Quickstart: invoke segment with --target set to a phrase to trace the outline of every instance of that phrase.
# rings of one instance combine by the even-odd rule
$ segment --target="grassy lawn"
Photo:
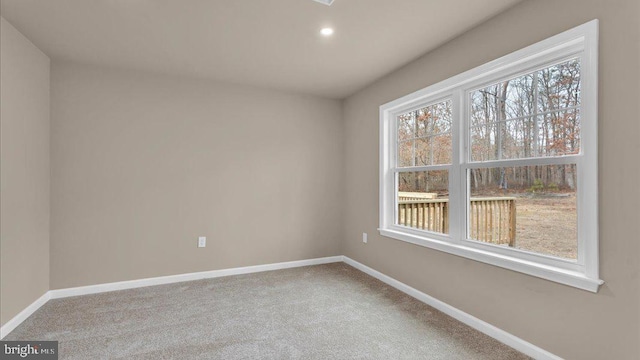
[[[518,195],[516,202],[516,248],[571,259],[577,259],[577,218],[575,193],[549,197],[533,197],[523,194]]]

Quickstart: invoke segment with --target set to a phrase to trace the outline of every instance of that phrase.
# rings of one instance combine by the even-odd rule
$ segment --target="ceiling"
[[[401,66],[513,5],[521,0],[336,0],[330,7],[310,0],[1,0],[1,15],[52,58],[92,64],[211,79],[305,93],[334,98],[344,98],[376,79]],[[334,36],[320,37],[319,30],[327,26],[335,28]]]

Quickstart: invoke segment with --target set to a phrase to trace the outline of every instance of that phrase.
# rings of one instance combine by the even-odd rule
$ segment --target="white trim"
[[[513,167],[524,166],[547,165],[562,165],[577,164],[581,162],[583,157],[582,155],[565,155],[563,156],[550,156],[531,158],[509,159],[494,160],[480,161],[465,163],[461,165],[465,169],[475,169],[495,167]]]
[[[50,298],[50,292],[48,291],[36,300],[11,319],[0,328],[0,339],[2,339],[12,331],[19,325],[36,311],[47,302]]]
[[[582,81],[585,89],[593,89],[593,91],[583,92],[581,104],[581,121],[582,141],[593,145],[589,147],[580,146],[584,157],[584,162],[589,165],[578,168],[578,181],[582,181],[582,186],[578,185],[578,189],[581,193],[578,197],[578,229],[583,231],[583,255],[579,254],[579,260],[584,260],[587,276],[596,280],[599,276],[599,231],[598,212],[599,206],[598,171],[598,74],[599,33],[598,20],[593,20],[588,27],[584,27],[585,37],[585,48],[581,60],[584,66],[593,76],[584,77]],[[583,199],[589,199],[589,204],[584,204]]]
[[[577,271],[544,264],[540,261],[534,261],[518,258],[493,251],[489,251],[478,249],[462,244],[458,244],[433,238],[427,238],[410,234],[406,232],[402,232],[385,229],[378,229],[381,235],[455,255],[523,273],[592,292],[596,293],[600,285],[604,283],[602,280],[594,280]]]
[[[598,20],[594,20],[557,35],[380,106],[380,146],[379,231],[381,235],[475,260],[593,292],[597,292],[603,282],[599,277],[598,250],[598,204],[597,138]],[[483,161],[470,161],[468,118],[468,102],[469,92],[480,87],[555,64],[569,58],[579,58],[581,65],[581,152],[574,155]],[[578,235],[577,244],[578,256],[576,261],[514,248],[501,247],[470,240],[466,236],[469,221],[467,212],[469,189],[467,170],[479,168],[575,164],[578,172],[577,207]],[[445,98],[453,98],[452,151],[452,163],[448,165],[409,167],[398,167],[396,156],[397,147],[396,120],[398,114],[432,104]],[[437,234],[396,225],[396,207],[397,174],[404,172],[421,171],[442,168],[449,169],[450,234]]]
[[[267,264],[199,272],[149,278],[93,285],[62,289],[50,290],[52,299],[114,291],[150,286],[205,279],[277,270],[338,262],[342,262],[342,256],[327,257],[295,261]]]
[[[343,262],[399,290],[475,329],[525,354],[540,360],[561,360],[561,358],[492,325],[390,277],[346,256],[334,256],[330,257],[260,265],[200,272],[134,280],[63,289],[52,290],[48,291],[0,328],[0,340],[7,335],[42,306],[52,299],[114,291],[172,283],[237,275],[339,262]]]
[[[484,84],[488,84],[503,77],[492,78],[491,76],[506,69],[510,69],[510,74],[515,75],[524,69],[529,68],[531,61],[543,59],[543,62],[555,62],[565,56],[576,52],[575,45],[584,39],[584,34],[597,35],[597,28],[594,33],[593,27],[598,27],[598,19],[586,23],[499,58],[444,80],[438,83],[404,96],[398,99],[385,103],[381,107],[399,112],[418,106],[426,98],[436,98],[445,92],[450,91],[463,85],[469,88],[480,87]],[[566,55],[549,57],[549,53],[563,50]]]
[[[100,284],[70,288],[50,290],[43,295],[0,328],[0,340],[7,335],[49,300],[68,297],[100,293],[121,290],[181,282],[221,277],[277,270],[300,267],[340,262],[344,261],[342,256],[327,257],[303,260],[259,265],[184,274],[165,276],[134,280]]]
[[[562,358],[492,325],[465,312],[441,301],[382,273],[369,267],[344,255],[343,261],[347,264],[411,296],[424,303],[469,326],[523,353],[538,360],[562,360]]]

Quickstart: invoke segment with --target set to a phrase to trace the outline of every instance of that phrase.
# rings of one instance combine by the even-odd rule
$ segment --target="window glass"
[[[577,186],[577,169],[575,164],[569,165],[551,165],[469,169],[468,176],[471,191],[467,207],[469,219],[468,238],[472,240],[500,245],[573,260],[577,260],[577,204],[576,200]]]
[[[404,172],[398,173],[397,180],[397,210],[396,223],[400,225],[423,230],[448,234],[449,224],[448,170],[434,170],[432,171]]]
[[[399,167],[424,166],[451,163],[451,101],[448,100],[399,115],[397,119],[398,129],[398,156],[397,161]]]
[[[470,138],[471,152],[470,156],[472,161],[483,161],[569,155],[580,153],[580,113],[578,108],[580,104],[580,64],[578,58],[544,68],[534,72],[472,91],[469,96],[470,106]]]

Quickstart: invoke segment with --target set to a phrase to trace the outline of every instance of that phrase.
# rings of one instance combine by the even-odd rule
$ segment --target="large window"
[[[406,241],[595,292],[602,283],[598,276],[597,177],[597,20],[588,23],[479,67],[381,106],[380,231],[382,235]]]

